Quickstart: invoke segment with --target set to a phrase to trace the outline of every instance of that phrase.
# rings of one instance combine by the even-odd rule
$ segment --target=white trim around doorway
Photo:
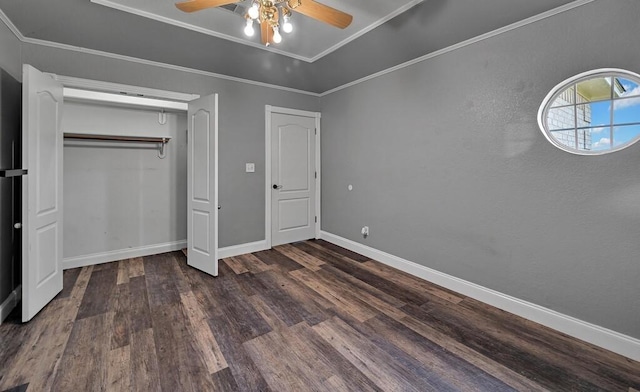
[[[316,160],[315,164],[317,174],[316,185],[315,204],[317,220],[315,223],[315,239],[320,238],[321,218],[321,147],[320,143],[321,139],[321,132],[320,125],[321,113],[309,111],[279,107],[268,105],[265,106],[265,234],[266,248],[270,249],[272,245],[271,230],[272,226],[271,205],[272,198],[271,185],[271,122],[271,114],[276,113],[315,118],[316,137],[315,150]]]

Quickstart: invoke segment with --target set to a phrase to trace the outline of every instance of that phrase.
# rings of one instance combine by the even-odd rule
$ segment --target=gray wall
[[[16,79],[21,81],[22,69],[22,64],[20,61],[21,43],[6,25],[0,21],[0,67],[6,71]]]
[[[165,147],[166,157],[159,159],[157,146],[153,144],[66,140],[64,150],[64,258],[72,257],[186,240],[186,161],[186,113],[167,113],[167,124],[159,124],[157,111],[89,104],[65,102],[63,118],[63,131],[74,133],[114,134],[137,136],[170,136],[171,140]]]
[[[213,93],[219,93],[219,186],[221,210],[219,224],[219,243],[222,247],[265,239],[264,227],[265,147],[264,132],[265,104],[314,111],[318,109],[318,97],[231,81],[213,77],[135,63],[98,56],[29,44],[22,44],[22,62],[30,64],[43,71],[64,75],[203,95]],[[245,165],[248,161],[256,163],[256,173],[245,173]],[[221,55],[211,52],[212,56]]]
[[[481,285],[640,339],[640,143],[611,155],[588,157],[576,156],[557,149],[546,140],[538,128],[536,117],[540,102],[555,85],[579,72],[602,67],[621,67],[640,73],[640,2],[633,0],[602,0],[322,97],[322,222],[324,230]],[[362,226],[369,225],[372,234],[365,241],[359,233]]]

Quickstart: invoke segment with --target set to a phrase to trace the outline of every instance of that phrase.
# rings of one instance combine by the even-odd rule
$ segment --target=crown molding
[[[30,44],[66,50],[109,58],[168,69],[189,73],[207,76],[220,79],[247,84],[274,89],[302,94],[319,97],[319,93],[312,92],[261,82],[230,76],[212,72],[150,60],[149,60],[97,50],[49,41],[25,37],[22,42]]]
[[[266,51],[275,53],[306,62],[313,62],[315,58],[311,58],[303,56],[297,55],[293,53],[278,49],[272,46],[266,47],[265,45],[246,40],[233,36],[188,23],[176,20],[138,9],[120,4],[109,0],[89,0],[93,3],[139,16],[193,31],[238,43]]]
[[[22,34],[18,29],[3,11],[0,8],[0,19],[20,41],[24,42],[25,37]]]
[[[324,97],[339,91],[413,65],[491,38],[571,10],[591,3],[597,0],[575,0],[575,1],[520,21],[450,46],[427,54],[414,59],[328,90],[320,93],[297,89],[261,82],[220,74],[202,70],[122,55],[38,39],[25,37],[0,9],[0,18],[21,42],[89,54],[146,65],[186,72],[247,84],[318,97]]]
[[[597,0],[577,0],[572,2],[542,13],[486,33],[436,51],[427,54],[400,64],[367,76],[320,93],[320,98],[347,88],[385,75],[393,72],[413,65],[445,54],[465,47],[497,36],[537,22],[573,9],[590,3]]]
[[[226,40],[256,48],[262,50],[275,53],[295,59],[307,62],[312,63],[335,51],[345,45],[381,25],[425,0],[413,0],[387,15],[368,25],[346,38],[333,45],[314,56],[310,57],[300,55],[271,46],[267,47],[261,44],[246,40],[233,36],[181,21],[176,20],[135,8],[120,4],[110,0],[89,0],[93,3],[164,23],[187,29]]]

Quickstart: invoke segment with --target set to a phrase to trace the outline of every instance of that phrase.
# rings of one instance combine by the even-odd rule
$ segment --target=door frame
[[[271,150],[272,137],[271,128],[271,118],[274,113],[293,115],[304,117],[314,118],[316,131],[315,134],[315,171],[317,172],[315,198],[315,214],[317,217],[315,224],[315,239],[320,238],[321,218],[321,201],[320,197],[321,193],[321,130],[320,125],[321,113],[309,111],[266,105],[265,108],[265,233],[266,249],[272,249],[272,238],[271,234],[272,226],[272,210],[271,206],[272,198],[271,180],[272,172],[271,161],[272,157]]]
[[[108,104],[122,105],[136,107],[154,108],[160,111],[164,108],[182,112],[186,115],[188,111],[188,102],[202,97],[198,94],[194,94],[150,88],[132,85],[101,81],[57,74],[43,71],[47,75],[62,84],[64,93],[74,89],[82,90],[88,93],[87,101],[102,101]],[[89,265],[99,264],[124,258],[121,251],[100,253],[89,259],[83,256],[80,261],[75,258],[63,258],[62,265],[63,270]],[[126,253],[125,257],[134,257],[130,255],[142,256],[149,254],[145,246]],[[178,250],[186,246],[188,238],[170,244],[173,245],[183,243],[185,246],[179,245],[172,249]],[[104,100],[103,93],[114,95]],[[167,101],[170,106],[162,106],[166,103],[157,99]],[[216,154],[216,159],[220,158]],[[215,218],[218,219],[218,213]]]

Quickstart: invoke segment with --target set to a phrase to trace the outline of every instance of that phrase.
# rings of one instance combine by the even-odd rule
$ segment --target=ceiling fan
[[[256,20],[260,25],[262,43],[268,46],[272,43],[278,43],[282,40],[279,33],[280,21],[282,15],[283,31],[290,32],[292,28],[289,20],[293,11],[342,29],[346,28],[352,21],[353,17],[346,13],[313,0],[252,0],[251,5],[245,16],[247,23],[245,30],[246,35],[253,35],[253,21]],[[194,12],[206,9],[242,2],[244,0],[190,0],[174,4],[183,12]]]

